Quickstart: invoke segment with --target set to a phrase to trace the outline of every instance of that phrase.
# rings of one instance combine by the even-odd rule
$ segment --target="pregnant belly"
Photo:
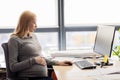
[[[48,76],[47,66],[39,65],[35,65],[33,66],[28,69],[21,71],[19,75],[20,76],[25,77],[23,76],[30,77],[41,77]]]

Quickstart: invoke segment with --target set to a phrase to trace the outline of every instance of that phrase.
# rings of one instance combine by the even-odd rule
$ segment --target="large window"
[[[84,47],[93,47],[94,43],[96,26],[105,24],[109,25],[113,24],[118,25],[120,22],[120,15],[119,17],[120,12],[118,8],[120,7],[119,4],[118,0],[4,0],[0,1],[0,8],[1,12],[0,13],[0,32],[4,34],[0,34],[0,36],[1,36],[7,33],[11,33],[14,28],[16,27],[17,23],[18,20],[21,13],[26,10],[29,10],[33,12],[37,15],[37,22],[38,28],[36,31],[36,32],[38,39],[39,40],[43,50],[47,52],[55,50],[73,50],[81,49]],[[1,43],[9,38],[6,37],[6,39],[5,38],[1,38],[2,42]],[[86,26],[91,26],[89,27],[84,27]],[[75,27],[78,26],[80,27]]]
[[[113,48],[114,48],[119,45],[120,45],[120,32],[118,31],[115,32],[114,43]]]
[[[43,51],[47,54],[48,52],[48,54],[53,51],[57,51],[56,50],[58,51],[58,33],[56,32],[47,32],[45,33],[36,33],[38,39]]]
[[[65,26],[86,26],[86,25],[88,26],[95,25],[95,26],[103,24],[112,25],[120,25],[120,13],[119,6],[120,8],[119,1],[120,0],[64,0],[64,4],[65,8],[64,10],[65,14],[64,13],[65,19],[64,17],[65,21],[64,19],[65,23]]]
[[[42,52],[46,53],[44,54],[47,55],[48,57],[48,54],[49,56],[52,51],[58,51],[58,33],[56,32],[47,32],[45,33],[36,33],[36,35],[40,44],[42,48]],[[5,33],[7,34],[3,33],[5,34],[0,34],[0,45],[5,42],[8,42],[10,35],[11,34]],[[1,46],[0,47],[0,59],[2,59],[3,61],[4,57],[3,50]]]
[[[3,0],[1,1],[0,2],[0,11],[1,9],[0,14],[0,28],[14,28],[16,25],[18,21],[18,19],[21,13],[26,10],[29,10],[33,12],[37,15],[37,23],[38,27],[58,27],[57,23],[58,25],[57,13],[58,15],[57,10],[57,0]]]
[[[10,34],[6,33],[2,33],[4,34],[0,34],[0,45],[5,42],[8,42],[8,40],[10,36]],[[0,55],[3,54],[3,50],[1,46],[0,47]]]
[[[96,32],[67,32],[66,37],[66,43],[67,45],[66,46],[67,50],[75,50],[88,49],[92,49],[94,45],[95,38],[96,34]]]
[[[0,34],[0,45],[3,44],[1,43],[8,42],[8,40],[10,36],[10,34],[6,33],[2,33],[4,34]],[[3,63],[3,65],[5,61],[4,56],[4,52],[2,47],[0,46],[0,64]]]

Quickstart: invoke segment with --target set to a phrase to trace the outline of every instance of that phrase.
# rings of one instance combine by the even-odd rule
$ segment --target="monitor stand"
[[[107,62],[106,63],[102,61],[103,62],[96,62],[93,64],[100,66],[110,66],[114,64],[112,62],[111,64],[107,58]]]

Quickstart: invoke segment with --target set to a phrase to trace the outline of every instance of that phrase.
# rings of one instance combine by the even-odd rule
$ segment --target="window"
[[[93,26],[94,24],[94,26],[107,24],[108,25],[120,25],[120,13],[119,6],[120,8],[119,1],[120,0],[64,0],[65,7],[64,11],[65,13],[64,15],[65,19],[64,17],[65,21],[64,19],[65,23],[65,26],[87,26],[85,25],[89,26]]]
[[[0,33],[0,45],[5,42],[7,42],[9,38],[10,34],[6,33],[2,33],[1,35]],[[0,63],[4,63],[5,61],[4,56],[4,52],[2,47],[0,46]]]
[[[91,32],[67,32],[66,35],[66,45],[67,43],[66,47],[67,45],[67,50],[79,50],[89,48],[93,48],[95,39],[96,33],[95,31]]]
[[[8,42],[10,35],[9,33],[1,33],[0,36],[0,45],[5,42]]]
[[[43,51],[46,53],[48,53],[48,54],[52,52],[53,51],[57,51],[58,49],[58,33],[56,32],[47,32],[45,33],[36,33],[38,39]]]
[[[120,32],[118,31],[115,32],[114,41],[113,48],[114,48],[119,45],[120,45]]]
[[[17,24],[19,17],[22,12],[26,10],[29,10],[33,12],[37,15],[37,23],[38,27],[58,27],[57,14],[57,0],[3,0],[1,1],[0,2],[0,11],[1,9],[0,16],[0,28],[14,28]]]

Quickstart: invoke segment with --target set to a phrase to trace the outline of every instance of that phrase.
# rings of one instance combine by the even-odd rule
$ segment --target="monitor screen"
[[[96,35],[95,42],[93,50],[97,53],[102,55],[102,56],[106,54],[107,55],[110,57],[111,57],[112,47],[115,33],[115,27],[113,26],[104,26],[102,25],[97,27],[97,31]]]

